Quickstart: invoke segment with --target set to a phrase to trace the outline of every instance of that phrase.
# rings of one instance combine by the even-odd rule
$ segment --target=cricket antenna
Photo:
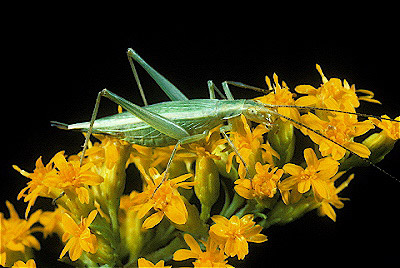
[[[270,112],[295,124],[305,128],[306,129],[314,133],[319,136],[324,138],[328,140],[342,148],[361,159],[363,161],[372,166],[389,177],[400,183],[400,180],[372,162],[369,158],[364,158],[359,155],[341,144],[317,131],[306,125],[291,118],[281,114],[273,110],[270,110]],[[271,108],[283,107],[300,108],[298,106],[286,105],[276,105],[262,104],[266,107]],[[341,112],[353,114],[359,114],[357,113],[353,113],[336,110],[329,109],[323,108],[317,108],[317,110],[324,110],[328,111]],[[314,107],[312,107],[300,106],[302,108],[314,109]],[[376,116],[363,115],[363,116],[376,117]],[[400,122],[400,121],[396,120],[389,120],[391,121]],[[386,118],[381,118],[384,119]]]
[[[267,105],[267,107],[274,108],[282,108],[280,107],[287,108],[294,108],[303,109],[316,110],[334,112],[348,114],[360,116],[368,118],[369,117],[376,118],[380,120],[385,120],[389,121],[398,122],[400,123],[400,121],[395,119],[387,118],[375,115],[365,114],[364,113],[352,112],[345,111],[332,109],[327,108],[313,107],[306,106],[288,105]]]

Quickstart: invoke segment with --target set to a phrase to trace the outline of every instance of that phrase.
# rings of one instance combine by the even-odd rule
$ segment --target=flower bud
[[[387,154],[392,150],[396,141],[387,135],[385,131],[381,131],[380,133],[376,133],[371,135],[363,141],[363,144],[367,146],[371,152],[371,154],[369,158],[372,162],[376,163],[382,161],[386,154]]]
[[[297,203],[286,205],[283,201],[279,201],[271,211],[267,215],[266,223],[262,227],[267,228],[272,225],[276,224],[283,225],[293,221],[301,217],[306,213],[314,209],[318,206],[312,197],[310,198],[306,198],[302,197]]]
[[[188,217],[186,223],[184,224],[177,224],[173,222],[170,223],[175,227],[175,228],[184,232],[187,232],[191,234],[195,237],[206,237],[207,235],[208,230],[208,226],[201,221],[199,213],[196,207],[188,202],[186,198],[182,197],[188,213]]]
[[[394,147],[396,140],[392,139],[391,137],[387,135],[385,131],[381,131],[380,133],[375,133],[366,138],[362,143],[363,144],[368,147],[371,153],[368,159],[374,163],[377,163],[384,159],[384,158]],[[366,166],[369,164],[359,157],[355,155],[351,155],[349,158],[342,162],[340,166],[340,170],[347,170],[353,167]]]
[[[126,211],[126,215],[124,215],[123,219],[120,219],[120,234],[122,245],[122,249],[126,251],[125,254],[129,253],[130,259],[138,259],[140,251],[144,245],[145,236],[145,232],[142,228],[143,218],[139,219],[137,216],[137,211],[130,209]]]
[[[267,138],[273,148],[280,155],[280,159],[274,157],[274,161],[276,166],[281,167],[292,159],[294,153],[295,145],[295,139],[293,123],[289,121],[278,121],[277,126],[268,132]]]
[[[212,158],[205,156],[199,156],[196,161],[196,170],[194,180],[195,183],[194,188],[195,193],[201,204],[201,214],[200,216],[201,220],[206,221],[210,216],[211,207],[212,207],[219,197],[220,189],[219,173],[218,172],[217,167]]]

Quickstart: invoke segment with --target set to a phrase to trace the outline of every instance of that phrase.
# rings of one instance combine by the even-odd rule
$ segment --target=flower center
[[[300,179],[304,181],[317,179],[316,171],[313,169],[307,168],[307,169],[303,171],[300,177]]]

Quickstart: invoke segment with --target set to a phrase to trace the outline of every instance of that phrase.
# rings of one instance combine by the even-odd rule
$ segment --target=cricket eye
[[[257,114],[257,112],[255,108],[250,108],[249,111],[250,114],[255,115]]]

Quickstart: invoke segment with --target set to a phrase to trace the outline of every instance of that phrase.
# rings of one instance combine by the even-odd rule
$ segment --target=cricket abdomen
[[[217,126],[223,122],[222,117],[217,113],[217,109],[219,100],[207,99],[198,99],[200,100],[177,101],[171,101],[150,105],[144,108],[166,118],[185,129],[191,135],[200,134]],[[129,112],[125,112],[118,114],[102,118],[95,121],[93,127],[93,133],[110,135],[126,141],[130,143],[150,147],[161,147],[176,144],[177,140],[162,133]],[[88,122],[74,124],[68,125],[68,129],[75,129],[84,132],[88,130],[89,126]]]

